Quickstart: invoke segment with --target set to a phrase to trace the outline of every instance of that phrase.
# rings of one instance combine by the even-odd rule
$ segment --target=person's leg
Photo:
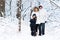
[[[31,31],[31,35],[34,36],[36,36],[36,32],[35,28],[31,28],[34,30]]]
[[[36,33],[38,29],[38,26],[40,25],[36,24]]]
[[[42,23],[42,35],[46,34],[45,33],[45,23]]]
[[[39,34],[41,37],[41,25],[43,24],[39,24]]]
[[[32,36],[36,36],[36,28],[35,30],[36,26],[36,25],[32,26],[31,27],[31,34]]]
[[[33,37],[33,26],[34,25],[30,24],[31,34]]]
[[[32,25],[30,23],[30,29],[32,32]]]
[[[35,37],[36,35],[36,23],[33,28],[33,32],[34,31],[33,33]]]
[[[31,34],[33,37],[34,33],[34,29],[32,25],[31,30]]]

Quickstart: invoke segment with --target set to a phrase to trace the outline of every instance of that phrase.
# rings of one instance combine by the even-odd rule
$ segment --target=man
[[[47,16],[46,12],[40,4],[39,9],[40,16],[39,20],[40,18],[39,30],[39,36],[46,34],[45,33],[45,23],[47,20]]]

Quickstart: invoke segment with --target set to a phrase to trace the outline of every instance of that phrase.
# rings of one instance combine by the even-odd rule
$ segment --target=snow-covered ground
[[[58,7],[54,4],[55,2],[58,6],[60,6],[59,2],[60,4],[60,1],[58,0],[50,0],[54,2],[54,3],[53,3],[51,4],[49,0],[39,0],[39,1],[43,6],[46,11],[51,14],[48,19],[48,22],[46,24],[45,31],[45,35],[44,36],[40,36],[38,35],[35,37],[31,36],[30,32],[29,21],[30,17],[30,13],[31,9],[30,11],[32,4],[31,6],[31,1],[34,5],[34,2],[31,0],[22,0],[22,5],[23,3],[22,7],[22,11],[23,9],[22,14],[22,19],[24,17],[24,21],[22,20],[21,23],[22,21],[21,25],[22,23],[21,27],[21,31],[19,33],[18,28],[19,30],[18,23],[18,18],[17,20],[16,16],[17,11],[16,13],[17,9],[16,11],[17,7],[16,3],[17,5],[17,0],[12,0],[12,3],[11,0],[6,0],[5,3],[6,3],[5,6],[5,12],[6,18],[0,17],[0,40],[60,40],[60,7]],[[37,1],[35,0],[34,0],[35,2]],[[10,3],[11,1],[11,5]],[[11,6],[11,10],[10,8]],[[10,14],[10,12],[11,12],[11,13]]]
[[[29,22],[28,23],[22,20],[21,22],[22,22],[21,28],[21,32],[18,31],[18,20],[16,19],[17,20],[13,20],[13,18],[9,17],[5,18],[1,18],[0,16],[0,40],[60,40],[60,27],[51,28],[54,26],[56,26],[57,23],[55,21],[55,25],[52,21],[52,23],[46,23],[46,27],[45,34],[44,36],[40,36],[38,35],[35,37],[30,35],[30,31]],[[11,21],[12,21],[12,22],[11,23]],[[59,25],[59,24],[58,23],[58,25]],[[52,26],[51,27],[51,25],[52,25]]]

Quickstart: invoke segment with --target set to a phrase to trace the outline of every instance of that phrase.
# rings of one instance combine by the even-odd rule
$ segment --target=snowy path
[[[60,33],[60,29],[56,28],[54,29],[56,30],[50,30],[50,28],[48,27],[46,27],[46,34],[43,36],[38,36],[38,35],[35,37],[31,36],[30,34],[30,30],[29,23],[27,23],[23,21],[22,20],[22,25],[21,30],[22,28],[21,32],[18,32],[18,24],[14,23],[15,22],[10,22],[10,19],[6,18],[0,18],[0,40],[60,40],[60,35],[59,37]],[[57,37],[56,38],[56,36],[57,36]]]

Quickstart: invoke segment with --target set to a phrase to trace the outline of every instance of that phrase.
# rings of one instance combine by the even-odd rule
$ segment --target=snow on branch
[[[60,6],[58,5],[54,2],[50,0],[49,0],[51,4],[51,5],[57,7],[54,9],[60,8]]]

